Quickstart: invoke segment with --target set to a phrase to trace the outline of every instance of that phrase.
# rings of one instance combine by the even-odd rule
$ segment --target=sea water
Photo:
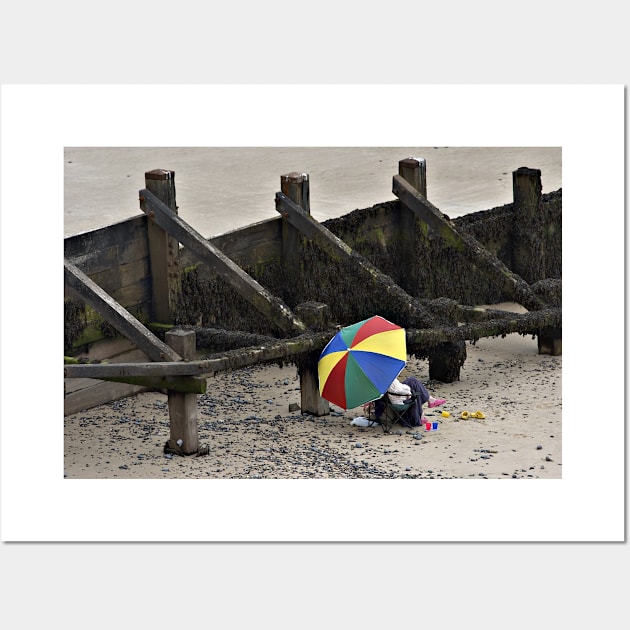
[[[426,161],[427,197],[432,204],[451,218],[513,202],[512,172],[521,167],[540,168],[544,193],[562,188],[562,151],[560,147],[356,147],[285,147],[151,148],[67,147],[64,152],[64,235],[68,236],[102,227],[141,214],[138,192],[145,187],[144,172],[156,169],[174,170],[178,214],[203,236],[207,238],[257,222],[276,217],[275,193],[280,190],[280,177],[292,172],[307,173],[309,177],[311,214],[319,222],[394,199],[391,180],[398,172],[398,162],[409,157],[422,158]]]

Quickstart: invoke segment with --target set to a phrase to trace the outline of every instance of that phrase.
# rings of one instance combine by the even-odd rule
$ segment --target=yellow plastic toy
[[[474,412],[464,411],[461,414],[461,418],[464,419],[474,418],[479,419],[485,419],[485,415],[482,411],[478,410]]]

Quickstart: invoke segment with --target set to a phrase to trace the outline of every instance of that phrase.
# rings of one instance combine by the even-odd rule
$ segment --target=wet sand
[[[317,220],[322,221],[395,198],[391,191],[393,175],[398,174],[398,162],[408,157],[425,158],[427,173],[427,196],[434,205],[451,218],[513,202],[512,172],[522,166],[541,169],[543,192],[547,193],[562,187],[562,147],[265,147],[147,148],[67,147],[64,152],[64,234],[69,235],[107,225],[139,214],[138,191],[145,187],[144,173],[157,168],[174,170],[179,215],[206,238],[259,221],[277,216],[273,197],[280,188],[280,176],[295,171],[309,173],[311,213]]]

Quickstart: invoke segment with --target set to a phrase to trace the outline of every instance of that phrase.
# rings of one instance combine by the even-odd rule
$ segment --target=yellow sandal
[[[461,414],[461,418],[464,419],[474,418],[479,419],[485,419],[486,416],[479,410],[478,410],[474,412],[464,411]]]

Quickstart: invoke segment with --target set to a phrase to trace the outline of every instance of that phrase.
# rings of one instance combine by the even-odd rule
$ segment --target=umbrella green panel
[[[404,367],[406,363],[397,359],[372,353],[361,352],[351,353],[348,357],[345,374],[345,384],[346,408],[352,408],[377,399],[386,392],[392,382]]]

